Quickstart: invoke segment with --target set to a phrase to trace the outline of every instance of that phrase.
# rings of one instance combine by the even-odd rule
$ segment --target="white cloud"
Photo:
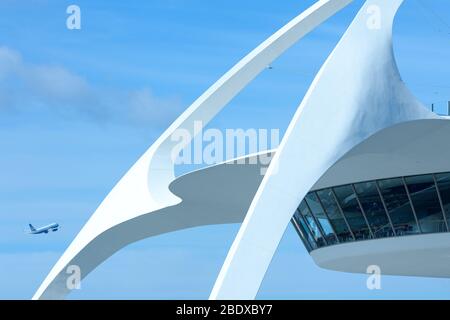
[[[0,47],[0,80],[4,79],[12,73],[18,71],[20,65],[21,65],[22,61],[21,57],[19,53],[10,49],[6,47]]]
[[[102,88],[91,85],[88,80],[60,66],[27,64],[19,53],[7,47],[0,47],[0,112],[15,112],[26,113],[31,111],[36,112],[49,112],[65,117],[83,117],[95,121],[124,123],[159,127],[165,127],[183,111],[179,99],[172,97],[158,97],[153,94],[151,89],[146,87],[132,90],[125,90],[118,88]]]
[[[128,96],[129,106],[129,114],[130,120],[143,123],[147,123],[153,121],[159,123],[165,123],[170,122],[173,111],[181,111],[179,110],[173,110],[174,106],[180,106],[181,104],[179,100],[174,98],[166,99],[160,99],[153,94],[149,88],[145,88],[129,92]]]
[[[30,87],[39,93],[44,94],[50,98],[61,100],[68,99],[76,99],[81,95],[89,94],[89,87],[85,80],[78,76],[71,73],[67,70],[61,67],[47,66],[35,66],[29,69],[25,78],[29,83]]]

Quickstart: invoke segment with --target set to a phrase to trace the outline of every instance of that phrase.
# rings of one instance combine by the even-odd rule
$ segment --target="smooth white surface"
[[[273,256],[295,209],[304,197],[330,167],[350,150],[376,132],[402,122],[418,119],[435,118],[436,116],[422,106],[410,93],[401,80],[394,58],[392,44],[392,26],[395,15],[403,0],[368,0],[364,5],[351,25],[316,77],[294,117],[251,205],[248,213],[230,250],[211,295],[211,299],[254,299]],[[373,8],[379,9],[380,29],[370,29],[367,24],[373,16]]]
[[[68,265],[78,264],[84,277],[101,262],[114,253],[116,249],[136,238],[135,231],[129,228],[120,228],[123,224],[146,215],[153,215],[163,209],[180,204],[181,200],[169,190],[169,186],[174,180],[174,159],[172,159],[172,150],[178,144],[170,138],[177,129],[186,129],[194,136],[194,123],[200,120],[205,127],[215,115],[262,71],[291,46],[333,14],[349,4],[352,0],[320,0],[281,29],[255,49],[222,77],[187,109],[160,137],[126,174],[105,199],[52,269],[35,294],[32,299],[51,298],[58,299],[64,297],[67,292],[65,281],[68,276],[65,272]],[[111,230],[119,230],[110,243],[96,241],[106,233],[109,234]],[[170,223],[171,216],[167,215],[162,218],[165,223]]]
[[[436,119],[417,120],[399,124],[378,132],[361,143],[346,154],[324,174],[311,190],[316,190],[329,187],[378,179],[431,173],[450,172],[450,122],[448,118]]]
[[[380,267],[383,275],[421,276],[422,277],[450,277],[450,233],[442,233],[440,234],[434,234],[416,235],[392,238],[354,242],[327,247],[312,251],[311,255],[317,265],[323,268],[338,271],[354,273],[366,273],[369,266],[376,265]]]
[[[248,213],[227,257],[211,295],[212,299],[254,299],[265,273],[293,212],[308,191],[344,156],[371,136],[384,129],[409,121],[437,118],[413,98],[400,79],[392,50],[392,21],[402,0],[368,0],[318,74],[295,115],[262,183],[259,167],[245,167],[221,165],[192,173],[174,180],[174,160],[170,156],[175,143],[169,138],[178,129],[186,129],[193,133],[194,121],[201,121],[205,125],[235,96],[269,64],[302,37],[353,0],[321,0],[275,34],[236,65],[186,110],[137,162],[109,194],[54,267],[32,299],[61,299],[67,294],[65,268],[73,263],[80,266],[84,277],[102,262],[127,244],[153,235],[201,225],[237,222],[242,220],[249,206]],[[381,28],[374,30],[367,28],[372,5],[381,8]],[[330,174],[330,179],[341,180]]]
[[[246,157],[246,164],[241,164],[241,162],[231,161],[183,175],[171,183],[169,187],[171,191],[182,200],[179,204],[160,209],[149,214],[136,217],[116,225],[98,235],[79,251],[75,257],[68,264],[81,266],[81,275],[84,279],[90,272],[116,252],[131,243],[150,237],[179,230],[201,226],[242,222],[252,199],[262,179],[261,170],[261,165],[253,160],[259,155]],[[70,292],[66,285],[67,275],[63,269],[52,281],[39,298],[44,299],[60,299]]]

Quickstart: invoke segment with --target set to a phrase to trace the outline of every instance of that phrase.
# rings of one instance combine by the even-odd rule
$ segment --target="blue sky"
[[[249,1],[160,0],[148,1],[92,1],[4,0],[0,5],[0,299],[29,299],[54,263],[112,187],[173,119],[237,61],[314,1]],[[100,298],[148,299],[161,298],[207,298],[239,225],[228,225],[193,229],[149,239],[127,247],[102,265],[83,281],[81,290],[69,296],[75,299]],[[216,128],[278,128],[283,133],[314,76],[362,4],[361,0],[357,1],[312,33],[274,63],[273,70],[266,70],[209,125]],[[258,298],[295,299],[316,298],[450,298],[450,280],[391,277],[383,277],[383,290],[375,292],[366,290],[366,276],[345,274],[322,270],[314,265],[293,229],[289,226],[266,276]],[[445,101],[450,100],[450,5],[447,0],[406,0],[398,16],[394,32],[395,52],[403,79],[419,99],[426,104],[436,103],[440,112],[445,111]],[[23,233],[29,222],[40,225],[55,221],[62,225],[60,232],[42,237],[33,237]],[[82,30],[66,29],[66,7],[74,3],[80,6],[82,14]],[[182,173],[190,168],[177,168]]]

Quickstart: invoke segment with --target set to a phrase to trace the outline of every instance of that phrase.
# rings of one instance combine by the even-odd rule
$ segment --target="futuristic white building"
[[[137,162],[113,189],[56,264],[35,294],[33,299],[62,299],[69,293],[66,270],[69,265],[78,265],[84,277],[120,249],[133,242],[149,237],[195,226],[243,222],[210,295],[210,299],[254,299],[267,269],[288,224],[292,221],[304,244],[317,264],[324,268],[349,272],[364,273],[369,265],[379,265],[384,274],[436,277],[450,277],[450,161],[449,135],[450,120],[432,113],[415,99],[401,80],[394,57],[392,43],[392,28],[395,15],[403,0],[367,0],[354,20],[315,78],[291,122],[278,150],[248,156],[247,161],[270,153],[273,157],[266,174],[262,177],[259,164],[245,164],[233,160],[175,178],[172,134],[179,129],[188,130],[194,136],[194,122],[200,120],[205,125],[263,70],[285,51],[320,24],[349,4],[353,0],[320,0],[277,32],[243,59],[187,109]]]

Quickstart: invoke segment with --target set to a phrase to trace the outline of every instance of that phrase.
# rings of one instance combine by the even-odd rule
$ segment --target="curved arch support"
[[[403,0],[367,0],[347,31],[317,75],[290,124],[251,205],[246,217],[230,250],[211,294],[210,299],[254,299],[279,243],[292,216],[300,202],[322,175],[348,151],[374,133],[398,123],[418,119],[437,118],[413,97],[401,80],[393,54],[392,41],[392,28],[394,17]],[[372,23],[374,18],[380,20]],[[372,16],[374,12],[379,16]]]
[[[180,205],[183,200],[172,193],[169,187],[174,180],[174,160],[171,153],[175,144],[170,138],[177,129],[186,129],[194,136],[194,121],[201,121],[205,125],[232,99],[271,63],[290,47],[328,18],[354,0],[320,0],[269,38],[238,63],[199,98],[173,123],[124,176],[105,199],[52,269],[35,294],[32,299],[62,299],[70,291],[66,287],[65,281],[68,276],[65,272],[67,265],[78,263],[84,277],[102,262],[122,247],[136,240],[123,226],[144,216],[156,214],[168,208]],[[111,230],[118,231],[113,235],[122,241],[96,242],[107,234],[111,234]],[[230,217],[218,216],[214,223],[228,222]],[[173,216],[165,213],[161,218],[164,223],[169,223]],[[187,222],[171,229],[171,231],[193,226]],[[94,257],[88,252],[97,252],[98,256]],[[148,236],[159,233],[155,232],[142,234]],[[198,220],[198,225],[204,225],[204,221]],[[153,219],[144,219],[149,223]],[[94,245],[99,242],[103,245]]]

